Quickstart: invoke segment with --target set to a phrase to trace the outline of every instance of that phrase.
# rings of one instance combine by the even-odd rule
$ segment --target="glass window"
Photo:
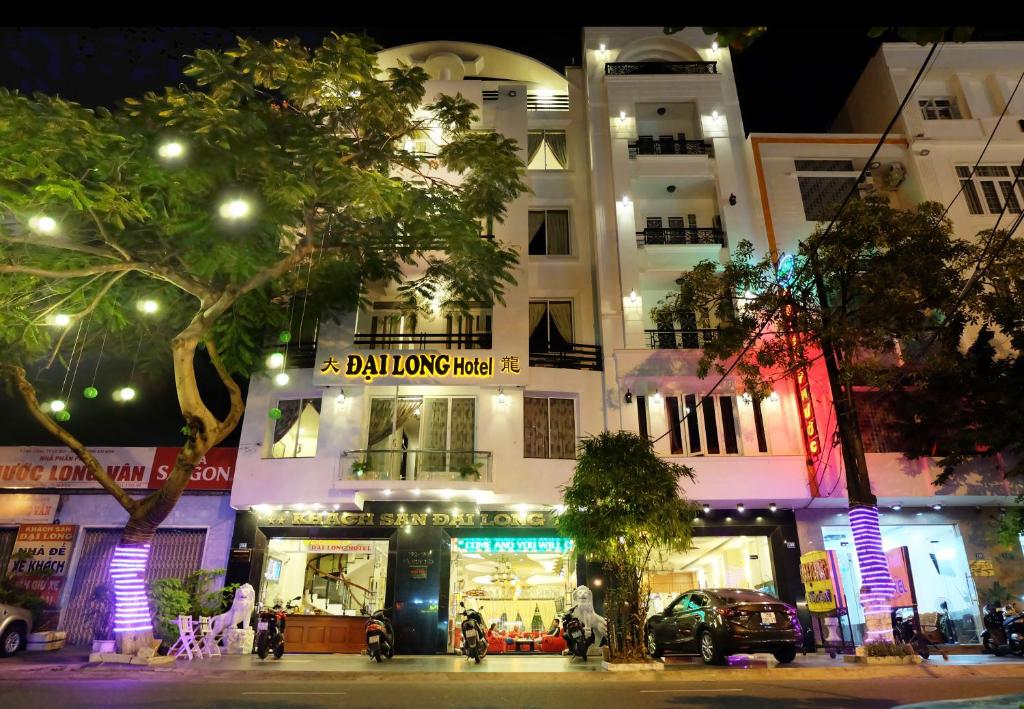
[[[1016,166],[994,165],[980,165],[972,171],[972,166],[955,166],[955,168],[969,212],[973,215],[990,214],[1001,213],[1005,199],[1007,212],[1017,214],[1021,213],[1022,209],[1021,199],[1024,198],[1024,183],[1019,179]]]
[[[571,351],[574,343],[573,326],[573,312],[572,301],[529,301],[529,323],[530,327],[529,346],[530,352],[542,353]]]
[[[960,119],[961,117],[955,97],[945,96],[947,97],[936,97],[918,100],[919,106],[922,112],[922,116],[927,120],[945,120]]]
[[[639,435],[644,438],[649,438],[648,419],[646,397],[641,395],[636,396],[638,419]]]
[[[734,396],[712,396],[703,400],[698,410],[698,397],[692,393],[681,397],[669,396],[665,398],[666,417],[669,423],[670,450],[674,454],[695,456],[700,455],[734,455],[739,454],[739,439]],[[684,423],[686,448],[684,450]]]
[[[534,397],[526,396],[524,400],[524,458],[574,459],[576,444],[575,407],[573,399],[562,398]]]
[[[293,399],[279,400],[276,407],[282,414],[276,419],[272,419],[272,438],[269,449],[269,458],[282,458],[315,457],[316,452],[321,406],[321,398],[301,398]]]
[[[534,130],[528,132],[527,167],[532,170],[567,170],[567,151],[566,132],[562,130]]]
[[[440,397],[405,396],[394,398],[375,397],[371,399],[365,474],[369,479],[449,479],[480,472],[475,450],[475,399],[470,397]]]
[[[571,254],[569,227],[569,210],[529,210],[529,255],[561,255],[566,256]]]

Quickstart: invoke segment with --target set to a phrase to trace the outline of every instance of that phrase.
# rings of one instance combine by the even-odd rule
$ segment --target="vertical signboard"
[[[800,576],[805,589],[808,610],[817,613],[830,613],[846,605],[835,552],[831,550],[820,550],[804,553],[800,558]]]
[[[916,601],[911,577],[908,547],[904,546],[889,550],[886,554],[889,571],[894,583],[895,592],[889,604],[894,608],[910,607],[916,605]]]

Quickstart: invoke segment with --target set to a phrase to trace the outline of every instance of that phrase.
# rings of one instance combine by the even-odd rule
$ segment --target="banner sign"
[[[362,379],[367,383],[379,377],[390,377],[411,379],[441,377],[464,378],[491,378],[494,373],[494,357],[484,357],[432,352],[405,354],[348,354],[343,362],[332,356],[326,358],[319,369],[321,374],[336,375],[349,379]],[[520,369],[518,358],[502,358],[502,365],[511,372],[511,360],[515,359],[515,374]]]
[[[800,558],[800,576],[805,589],[808,610],[817,613],[827,613],[846,606],[834,552],[818,550],[805,553]]]
[[[56,512],[60,497],[59,495],[9,494],[0,494],[0,522],[17,524],[32,523],[49,523],[53,521]]]
[[[890,550],[885,553],[890,574],[894,582],[895,593],[889,604],[894,608],[908,607],[916,604],[915,595],[911,578],[908,547],[902,546]]]
[[[366,541],[353,541],[310,539],[304,541],[307,553],[357,554],[372,554],[374,551],[373,543]]]
[[[10,489],[97,489],[101,487],[81,460],[66,447],[32,447],[0,447],[0,487]],[[117,448],[89,448],[110,477],[127,491],[161,488],[172,468],[179,448],[121,447]],[[238,450],[234,448],[213,448],[193,471],[187,490],[204,490],[227,491],[231,489]]]
[[[413,527],[420,526],[443,527],[495,527],[504,528],[521,527],[534,528],[551,526],[551,519],[544,512],[530,512],[526,513],[510,512],[455,513],[357,512],[268,510],[264,512],[256,509],[259,525],[281,526],[364,527]]]
[[[562,554],[569,551],[574,547],[571,539],[559,537],[547,538],[463,538],[457,537],[452,539],[452,543],[465,553],[524,553],[547,554]]]
[[[75,537],[78,527],[74,525],[25,524],[20,526],[12,551],[7,574],[12,584],[40,595],[48,606],[54,607],[59,604],[61,590],[67,575]]]

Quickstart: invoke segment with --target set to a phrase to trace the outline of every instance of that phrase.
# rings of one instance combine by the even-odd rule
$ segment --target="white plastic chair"
[[[203,657],[203,652],[195,636],[195,632],[194,623],[191,617],[187,615],[179,615],[174,622],[179,631],[179,638],[171,647],[167,653],[177,658],[185,654],[190,661],[194,659],[194,655],[198,655],[201,660]]]
[[[216,635],[212,631],[211,617],[200,616],[198,622],[198,633],[197,637],[201,655],[205,654],[211,657],[222,655]]]

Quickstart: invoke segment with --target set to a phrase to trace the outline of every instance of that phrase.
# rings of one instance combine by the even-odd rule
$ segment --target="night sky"
[[[579,65],[582,30],[580,26],[509,27],[479,27],[388,27],[272,28],[265,27],[63,28],[0,28],[0,85],[25,92],[42,91],[90,106],[115,106],[120,99],[183,81],[184,56],[199,48],[225,49],[233,46],[238,35],[264,40],[285,36],[297,36],[308,46],[317,45],[330,30],[340,33],[364,31],[385,47],[434,39],[448,39],[490,44],[529,55],[560,71],[567,65]],[[773,28],[746,51],[733,55],[744,123],[747,132],[803,132],[826,131],[861,72],[882,41],[866,38],[867,28]],[[98,416],[73,416],[68,428],[92,445],[171,445],[180,442],[180,419],[169,375],[141,383],[139,400],[128,409],[101,398],[94,402]],[[53,445],[45,431],[20,415],[24,407],[0,391],[0,407],[6,423],[0,429],[0,445]],[[1021,29],[978,30],[974,40],[1024,40]],[[218,384],[204,371],[216,410],[227,403]],[[226,444],[237,443],[237,431]]]

